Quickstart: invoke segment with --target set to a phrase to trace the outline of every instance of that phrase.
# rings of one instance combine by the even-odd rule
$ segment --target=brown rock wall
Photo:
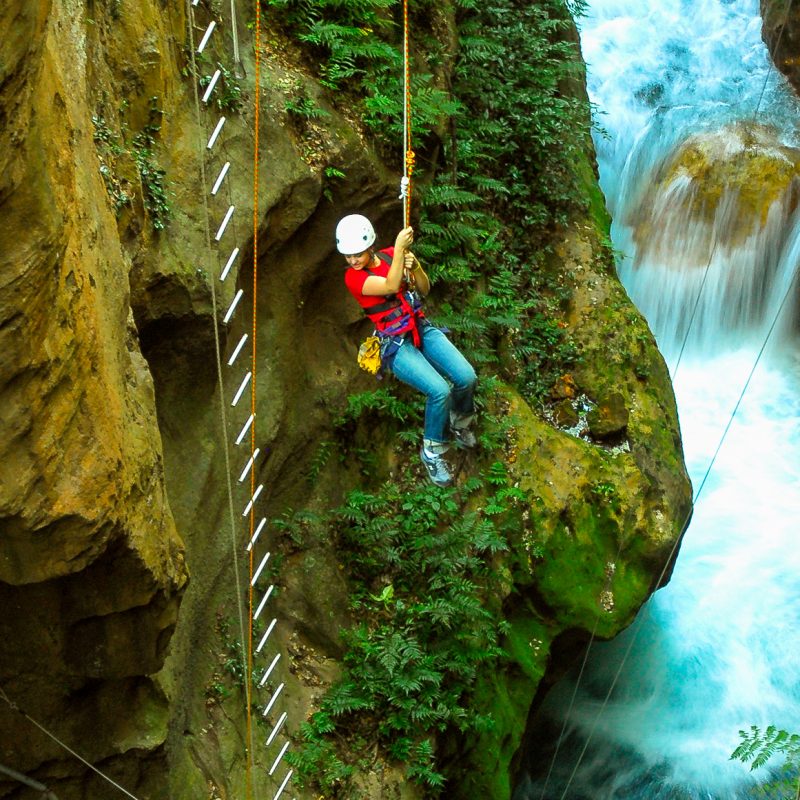
[[[786,76],[796,92],[800,92],[800,8],[786,0],[759,0],[763,20],[762,37],[768,47],[778,69]]]
[[[0,358],[0,590],[3,600],[0,684],[14,702],[69,739],[74,748],[100,760],[138,746],[137,736],[120,710],[122,702],[132,701],[131,716],[136,718],[138,697],[110,689],[121,680],[134,680],[149,703],[164,704],[164,698],[147,677],[160,668],[186,576],[181,545],[165,493],[161,442],[156,420],[152,379],[140,352],[130,307],[129,259],[122,247],[98,167],[91,118],[93,97],[90,6],[74,0],[33,3],[6,2],[0,12],[2,76],[0,82]],[[58,772],[66,754],[3,707],[0,711],[0,760],[24,770]],[[102,723],[92,710],[98,703],[105,708]],[[99,725],[107,735],[102,743],[96,736]],[[152,744],[152,729],[141,738]]]

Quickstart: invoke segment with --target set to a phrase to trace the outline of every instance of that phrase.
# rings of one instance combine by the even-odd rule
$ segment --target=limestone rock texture
[[[166,737],[168,708],[164,693],[152,677],[162,666],[187,577],[183,548],[165,492],[163,457],[151,374],[140,350],[130,302],[130,258],[122,246],[97,165],[91,117],[100,31],[89,28],[87,4],[70,0],[38,3],[12,0],[0,8],[0,425],[0,682],[6,698],[69,741],[83,756],[136,783]],[[101,796],[103,792],[81,765],[4,703],[0,707],[0,762],[26,773],[57,775],[66,796]],[[165,31],[160,23],[148,35],[161,36],[166,51]],[[158,65],[153,66],[153,81],[160,82]],[[0,796],[14,790],[2,782]]]
[[[301,744],[300,727],[340,671],[341,629],[352,625],[347,582],[331,542],[270,526],[253,551],[254,564],[273,551],[264,579],[277,587],[265,615],[279,621],[265,650],[246,666],[259,678],[276,653],[282,655],[261,693],[254,690],[252,731],[248,730],[241,647],[248,628],[248,531],[241,517],[252,487],[238,479],[250,449],[232,444],[251,412],[248,397],[234,407],[231,401],[249,364],[226,364],[256,315],[256,404],[260,513],[271,519],[290,509],[320,510],[342,495],[359,467],[345,462],[315,473],[313,463],[331,434],[331,414],[349,394],[375,387],[354,365],[365,322],[343,286],[331,234],[342,212],[368,212],[387,246],[399,223],[396,180],[345,108],[335,109],[303,69],[302,56],[271,32],[262,41],[259,203],[253,212],[253,51],[249,38],[240,67],[232,68],[229,39],[214,38],[198,70],[207,75],[219,60],[241,76],[245,108],[196,107],[185,5],[154,0],[6,0],[0,8],[0,329],[0,688],[19,711],[0,701],[0,762],[48,786],[63,800],[111,798],[114,790],[18,713],[24,711],[138,797],[150,800],[230,799],[274,795],[287,767],[267,775],[279,747],[263,743],[285,709],[287,720],[281,735]],[[451,797],[506,797],[536,690],[556,678],[599,619],[598,634],[608,638],[623,629],[666,573],[690,510],[691,492],[683,467],[677,416],[665,366],[644,323],[630,304],[603,252],[604,217],[594,174],[587,160],[587,189],[596,211],[557,235],[553,252],[576,287],[565,319],[581,350],[580,366],[563,381],[558,415],[537,414],[509,387],[498,400],[516,430],[509,455],[517,481],[537,498],[521,523],[507,571],[508,663],[483,682],[475,702],[492,711],[497,727],[473,742],[443,738]],[[378,760],[359,780],[364,797],[424,798],[397,767]],[[147,149],[168,178],[171,220],[160,232],[141,164]],[[301,88],[329,113],[323,122],[289,116],[285,103]],[[0,776],[0,797],[21,800],[40,795]],[[200,3],[195,42],[222,4]],[[208,136],[222,113],[228,118],[218,149],[207,151]],[[227,160],[232,175],[215,198],[207,190]],[[212,237],[230,204],[235,219],[217,244]],[[242,249],[225,283],[218,277],[234,245]],[[283,698],[267,716],[260,710],[282,682]],[[222,318],[240,289],[240,311],[225,325]],[[381,442],[378,455],[391,461],[392,443]],[[533,548],[530,530],[542,532],[544,547]],[[291,797],[311,798],[311,791],[293,787]],[[251,20],[240,11],[239,31]]]

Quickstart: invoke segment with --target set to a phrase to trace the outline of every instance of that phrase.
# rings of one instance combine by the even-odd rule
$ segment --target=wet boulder
[[[702,267],[708,263],[714,248],[734,248],[768,228],[777,233],[785,227],[784,222],[797,206],[800,187],[800,149],[789,147],[780,142],[777,130],[769,126],[739,122],[716,131],[700,133],[685,140],[667,157],[643,190],[640,200],[630,204],[631,211],[625,221],[632,229],[640,261],[668,262],[678,240],[682,242],[682,263]]]

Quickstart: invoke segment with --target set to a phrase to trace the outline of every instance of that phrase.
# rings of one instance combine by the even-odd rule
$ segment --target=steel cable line
[[[133,800],[138,800],[138,798],[92,764],[71,748],[43,725],[29,715],[10,699],[2,687],[0,689],[0,697],[9,707],[13,711],[17,712],[60,747],[122,793]]]

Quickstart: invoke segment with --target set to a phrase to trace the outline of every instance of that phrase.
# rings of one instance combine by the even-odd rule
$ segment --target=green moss
[[[598,178],[587,148],[587,152],[581,151],[574,164],[574,168],[582,194],[588,202],[588,212],[597,230],[610,241],[611,227],[611,217],[606,206],[606,201],[598,182]]]
[[[117,703],[122,702],[129,710],[129,714],[123,714],[118,717],[125,726],[115,744],[121,753],[133,749],[152,750],[166,741],[169,717],[169,707],[166,699],[151,682],[142,682],[134,690],[135,698],[116,697]]]
[[[481,796],[498,799],[511,797],[512,765],[524,733],[527,716],[539,683],[545,672],[553,630],[541,622],[533,608],[528,603],[522,603],[507,621],[508,629],[502,645],[508,656],[499,667],[481,678],[473,696],[472,704],[480,712],[491,716],[492,724],[489,730],[470,737],[461,744],[469,753],[469,769],[459,774],[457,783],[447,795],[452,798],[472,799]]]

